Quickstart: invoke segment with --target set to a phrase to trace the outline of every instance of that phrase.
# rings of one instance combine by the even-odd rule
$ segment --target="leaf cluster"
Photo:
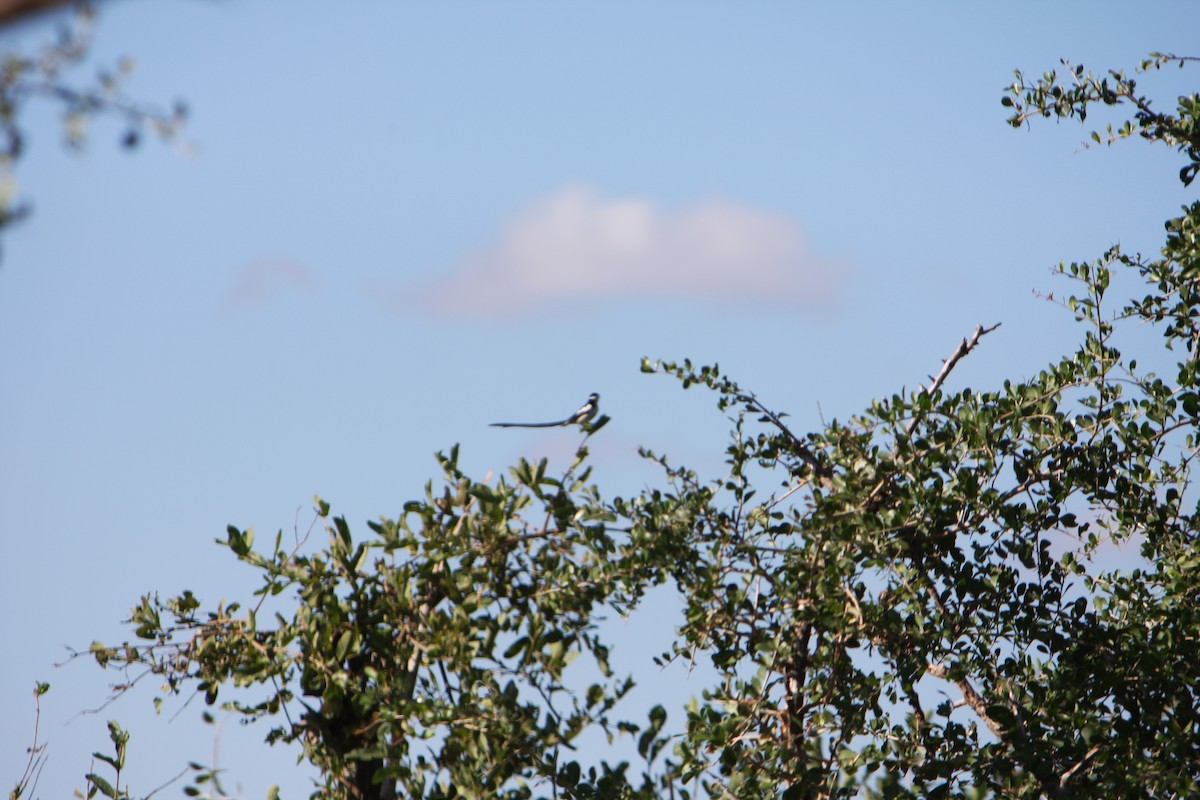
[[[1152,142],[1161,142],[1176,149],[1186,157],[1188,163],[1179,170],[1179,177],[1185,186],[1190,185],[1200,170],[1200,95],[1195,93],[1179,97],[1175,115],[1156,111],[1150,99],[1138,92],[1136,79],[1128,76],[1123,71],[1111,70],[1101,76],[1085,70],[1084,65],[1073,65],[1063,58],[1064,75],[1055,70],[1046,71],[1039,79],[1031,81],[1021,70],[1014,71],[1015,78],[1001,102],[1013,112],[1007,121],[1014,127],[1020,127],[1035,117],[1066,119],[1076,118],[1084,123],[1092,106],[1113,107],[1128,103],[1134,107],[1134,114],[1117,125],[1107,124],[1102,132],[1096,129],[1090,133],[1091,142],[1109,144],[1135,135]],[[1142,73],[1173,65],[1181,68],[1200,59],[1155,52],[1139,64],[1138,72]]]
[[[270,719],[269,742],[297,742],[326,778],[323,796],[483,797],[530,798],[538,785],[557,786],[570,797],[639,797],[626,764],[590,763],[568,756],[585,735],[638,734],[640,725],[610,717],[617,703],[633,686],[632,678],[613,675],[608,648],[595,631],[605,608],[618,611],[629,603],[623,580],[606,566],[616,546],[608,527],[614,517],[603,509],[583,463],[588,451],[581,445],[574,465],[561,478],[547,475],[547,464],[522,462],[494,485],[469,479],[457,467],[457,449],[439,457],[445,484],[436,492],[431,482],[423,500],[406,503],[400,517],[370,523],[372,537],[357,542],[344,519],[329,516],[329,506],[318,499],[317,515],[327,523],[328,545],[310,554],[304,538],[285,548],[281,532],[265,554],[255,550],[253,531],[230,527],[222,544],[263,577],[253,607],[221,604],[206,614],[190,591],[164,601],[150,594],[134,609],[130,621],[140,641],[117,646],[93,645],[91,652],[102,665],[142,669],[163,679],[164,698],[188,689],[248,720]],[[581,655],[591,662],[589,682],[568,684],[568,667]],[[648,756],[661,723],[653,714],[640,748]]]

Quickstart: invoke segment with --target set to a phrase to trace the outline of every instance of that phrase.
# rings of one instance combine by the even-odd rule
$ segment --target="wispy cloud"
[[[815,303],[827,300],[843,268],[813,255],[798,224],[784,215],[723,200],[710,200],[678,209],[665,209],[647,198],[607,198],[585,185],[570,185],[530,205],[509,221],[496,242],[466,254],[447,276],[405,295],[403,305],[430,308],[443,313],[506,316],[532,311],[578,308],[580,302],[617,297],[693,298],[722,303],[759,304]]]
[[[232,284],[226,292],[223,301],[223,307],[230,309],[240,309],[260,305],[273,297],[290,289],[312,289],[316,283],[311,271],[301,263],[282,257],[262,257],[247,263],[239,270]]]

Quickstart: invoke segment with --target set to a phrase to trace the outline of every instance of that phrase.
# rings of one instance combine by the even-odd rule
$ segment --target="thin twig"
[[[179,773],[161,785],[146,794],[144,800],[148,800],[161,790],[166,788],[177,781],[189,771],[190,767],[185,767]]]
[[[735,398],[766,417],[768,421],[781,431],[791,442],[794,452],[811,468],[821,484],[827,488],[832,487],[832,473],[828,467],[823,464],[806,444],[788,428],[779,416],[767,408],[752,394],[738,392]]]

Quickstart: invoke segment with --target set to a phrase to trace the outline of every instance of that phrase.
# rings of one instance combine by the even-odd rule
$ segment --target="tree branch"
[[[939,389],[959,361],[967,355],[976,347],[983,336],[998,328],[1001,323],[996,324],[986,328],[981,324],[977,325],[971,336],[963,339],[953,353],[944,361],[941,369],[936,376],[931,376],[931,384],[922,390],[924,394],[931,395]],[[867,510],[874,510],[878,508],[882,500],[882,494],[889,481],[885,476],[872,490],[864,505]],[[912,435],[920,421],[921,415],[915,411],[906,429],[907,434]]]
[[[64,0],[0,0],[0,25],[8,24],[28,15],[48,10],[56,6],[69,5],[74,4]]]
[[[970,337],[962,340],[954,352],[945,360],[941,369],[937,375],[932,377],[932,382],[929,387],[924,389],[924,393],[931,395],[939,389],[959,361],[973,350],[978,344],[983,335],[991,332],[1000,327],[1001,322],[986,328],[978,324]],[[915,415],[908,426],[908,434],[912,433],[920,420]]]
[[[753,394],[739,392],[734,395],[736,399],[756,411],[763,414],[769,422],[781,431],[790,441],[796,454],[810,467],[820,483],[827,488],[832,487],[832,472],[825,466],[805,443],[789,429],[779,416],[765,407]]]
[[[1092,746],[1078,762],[1068,769],[1059,777],[1059,784],[1060,788],[1064,787],[1071,778],[1092,759],[1101,748],[1099,744]]]
[[[988,715],[986,701],[966,678],[956,679],[950,677],[949,670],[942,664],[928,661],[927,666],[928,672],[938,678],[954,683],[962,693],[964,702],[982,719],[992,733],[1000,739],[1005,741],[1004,729],[998,722]]]

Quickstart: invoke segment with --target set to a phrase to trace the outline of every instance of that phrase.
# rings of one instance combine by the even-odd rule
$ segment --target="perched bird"
[[[575,412],[565,419],[559,421],[540,423],[491,423],[491,427],[527,427],[531,428],[567,426],[575,424],[584,424],[592,420],[598,412],[599,394],[592,392],[584,404]]]

